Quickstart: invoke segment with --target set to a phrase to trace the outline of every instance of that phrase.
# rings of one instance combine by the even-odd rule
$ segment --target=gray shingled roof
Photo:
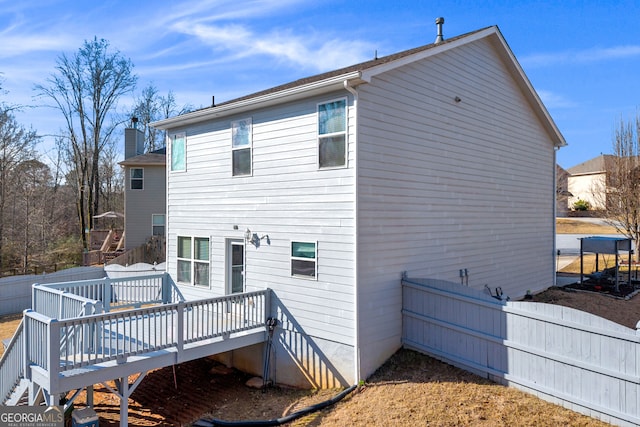
[[[161,165],[165,165],[166,161],[166,155],[163,153],[153,152],[131,157],[118,163],[121,165],[126,166]]]
[[[606,171],[606,162],[615,156],[609,155],[602,155],[601,155],[570,168],[566,170],[572,175],[577,175],[599,173]]]
[[[492,27],[486,27],[471,32],[450,38],[438,43],[432,43],[368,61],[308,77],[303,78],[264,90],[217,104],[214,106],[201,109],[203,110],[250,99],[265,95],[316,82],[357,71],[363,71],[384,64],[433,48],[436,46],[441,46],[485,30]]]

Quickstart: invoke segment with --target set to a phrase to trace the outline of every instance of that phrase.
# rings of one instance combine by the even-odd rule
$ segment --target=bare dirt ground
[[[300,419],[290,424],[294,426],[407,426],[422,425],[445,426],[478,425],[485,426],[603,426],[607,424],[546,402],[520,391],[502,386],[415,352],[402,349],[374,374],[356,391],[334,406]],[[227,370],[209,358],[205,358],[175,366],[162,369],[150,372],[129,399],[129,425],[134,426],[177,426],[188,425],[201,417],[225,420],[266,420],[281,417],[334,396],[339,390],[308,391],[279,387],[269,388],[265,393],[244,386],[249,376],[234,370]],[[632,328],[640,317],[640,295],[626,301],[602,295],[551,289],[533,297],[535,301],[565,305],[594,313]],[[94,399],[101,426],[119,427],[119,400],[102,385],[96,385]],[[0,338],[11,336],[20,316],[0,319]],[[84,395],[76,399],[76,407],[84,406]]]

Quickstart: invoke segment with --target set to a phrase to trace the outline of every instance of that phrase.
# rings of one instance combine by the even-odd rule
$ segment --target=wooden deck
[[[178,303],[92,315],[58,321],[34,312],[25,312],[26,340],[33,381],[45,388],[50,393],[59,393],[117,378],[259,343],[266,341],[266,291],[210,299]]]
[[[114,280],[107,279],[34,286],[34,309],[26,311],[21,325],[0,361],[1,396],[3,404],[8,404],[16,390],[25,393],[25,383],[31,384],[29,401],[33,404],[33,389],[39,389],[48,401],[55,403],[55,396],[115,379],[125,384],[121,399],[126,406],[126,398],[133,389],[126,385],[126,379],[131,375],[263,342],[267,339],[266,322],[269,314],[270,290],[192,301],[165,302],[180,295],[168,285],[167,274]],[[102,312],[106,308],[118,308],[118,311]],[[146,305],[141,308],[122,308],[131,306]]]

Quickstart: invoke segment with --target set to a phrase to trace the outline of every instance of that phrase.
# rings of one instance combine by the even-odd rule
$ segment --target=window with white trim
[[[143,190],[143,186],[144,170],[143,168],[130,168],[130,190]]]
[[[183,133],[179,134],[171,135],[170,148],[170,170],[173,172],[186,171],[186,135]]]
[[[165,215],[163,214],[152,214],[152,235],[155,236],[164,236],[165,232]]]
[[[177,271],[177,276],[178,282],[194,285],[208,287],[210,274],[209,268],[210,264],[209,255],[209,238],[178,236]]]
[[[243,119],[231,122],[232,140],[232,176],[244,176],[252,174],[252,119],[250,118]]]
[[[291,241],[291,276],[310,278],[313,279],[317,279],[317,242],[309,242]]]
[[[333,168],[346,166],[347,150],[347,135],[346,99],[340,99],[328,103],[318,104],[318,164],[319,168]]]

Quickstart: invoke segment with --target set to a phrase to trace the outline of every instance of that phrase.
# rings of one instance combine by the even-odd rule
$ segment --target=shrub
[[[590,206],[589,202],[584,200],[578,199],[573,205],[573,210],[578,211],[586,211],[590,210]]]

